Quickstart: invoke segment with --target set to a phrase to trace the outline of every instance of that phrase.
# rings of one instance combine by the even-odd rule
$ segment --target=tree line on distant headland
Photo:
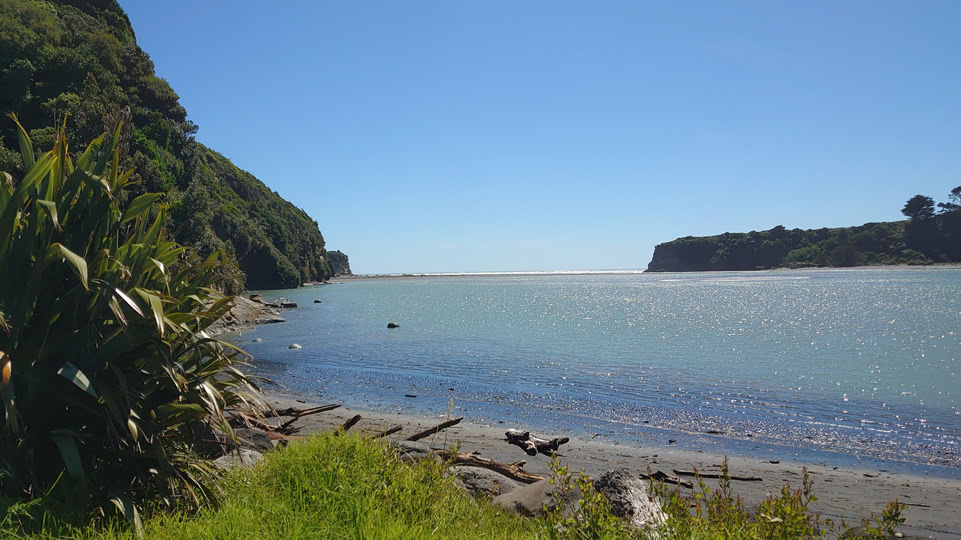
[[[902,264],[921,265],[943,262],[961,262],[961,185],[950,191],[947,202],[935,204],[934,198],[919,194],[909,199],[902,210],[908,221],[873,223],[853,227],[801,230],[777,226],[767,231],[743,233],[728,233],[706,237],[684,237],[657,246],[647,271],[691,271],[748,270],[784,267],[796,268],[811,267],[841,267]]]

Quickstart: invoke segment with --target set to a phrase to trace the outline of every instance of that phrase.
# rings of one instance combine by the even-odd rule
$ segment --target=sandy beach
[[[949,539],[961,539],[961,480],[892,473],[881,470],[839,468],[786,461],[775,462],[731,455],[727,456],[731,474],[761,477],[761,482],[734,481],[734,492],[743,498],[748,508],[755,508],[768,495],[777,493],[787,481],[793,487],[800,487],[802,467],[807,466],[813,480],[817,501],[812,504],[814,510],[836,521],[845,520],[855,524],[872,512],[879,513],[887,502],[896,499],[908,505],[905,514],[907,520],[902,530],[909,537]],[[695,467],[703,471],[718,470],[724,455],[678,449],[667,446],[634,446],[603,440],[572,437],[569,443],[561,447],[562,461],[573,470],[595,475],[617,468],[625,468],[635,472],[662,471],[670,475],[674,469],[689,470]],[[544,456],[529,457],[520,449],[505,442],[504,433],[507,428],[529,429],[522,425],[514,425],[506,418],[494,424],[476,423],[468,416],[463,422],[425,441],[440,449],[459,444],[462,451],[477,452],[482,456],[504,462],[527,460],[526,471],[542,475],[549,475],[549,459]],[[404,426],[402,431],[392,437],[400,441],[411,434],[439,423],[445,416],[432,417],[342,407],[336,410],[300,419],[303,433],[331,430],[358,413],[364,418],[352,429],[362,432],[377,432],[396,425]],[[301,396],[272,392],[267,394],[267,402],[275,408],[304,407],[326,403],[320,396]],[[542,433],[534,431],[535,435],[548,438],[569,435],[562,433]],[[706,480],[707,485],[714,486],[712,480]]]

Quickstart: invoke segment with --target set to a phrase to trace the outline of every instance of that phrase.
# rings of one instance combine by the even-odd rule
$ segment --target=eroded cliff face
[[[345,275],[351,275],[352,273],[350,268],[348,256],[339,250],[337,251],[328,251],[327,256],[331,272],[334,276]]]
[[[653,257],[647,268],[647,272],[675,272],[716,270],[712,266],[711,261],[717,250],[717,243],[705,238],[687,237],[670,242],[660,244],[655,247]]]

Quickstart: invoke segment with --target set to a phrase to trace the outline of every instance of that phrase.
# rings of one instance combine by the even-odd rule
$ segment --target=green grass
[[[582,491],[578,517],[563,517],[559,511],[543,519],[523,518],[470,497],[444,475],[444,466],[427,460],[413,465],[403,462],[386,445],[354,436],[334,436],[328,433],[268,454],[263,464],[255,468],[230,470],[221,483],[224,495],[219,506],[191,513],[156,512],[144,522],[144,537],[151,540],[230,539],[409,539],[432,538],[455,539],[561,539],[568,540],[650,538],[644,531],[632,531],[611,516],[607,502],[583,479],[569,474],[564,466],[555,465],[555,481],[568,490]],[[662,484],[653,487],[662,499],[669,517],[667,526],[650,537],[666,540],[745,540],[814,538],[893,538],[894,527],[900,523],[900,506],[890,504],[883,518],[863,524],[859,535],[821,519],[806,508],[815,499],[808,477],[796,492],[785,487],[781,495],[765,502],[758,513],[747,512],[730,489],[729,480],[713,491],[700,483],[689,494]],[[61,538],[100,540],[136,538],[125,522],[106,520],[82,527],[72,527],[46,502],[24,509],[36,517],[31,526],[43,532],[18,536],[17,512],[8,510],[0,525],[0,538],[23,538],[30,540]]]
[[[311,539],[334,538],[378,539],[451,538],[501,538],[510,530],[523,538],[536,537],[535,523],[469,497],[443,474],[443,466],[425,461],[415,465],[404,464],[384,445],[353,437],[328,436],[318,436],[267,455],[262,466],[247,470],[233,470],[222,480],[225,494],[220,507],[193,514],[158,513],[144,521],[145,538],[175,540],[227,538]],[[114,522],[100,528],[92,527],[66,530],[66,538],[117,539],[134,537],[124,524]],[[51,538],[48,533],[25,537],[30,539]]]

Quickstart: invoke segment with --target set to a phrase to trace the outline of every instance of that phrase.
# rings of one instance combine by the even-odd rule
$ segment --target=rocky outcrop
[[[349,263],[349,260],[347,255],[340,251],[326,251],[327,258],[332,276],[348,275],[352,275]]]
[[[261,302],[255,301],[238,295],[233,297],[231,309],[220,319],[208,328],[208,334],[215,335],[251,328],[257,325],[285,322],[277,310]]]

